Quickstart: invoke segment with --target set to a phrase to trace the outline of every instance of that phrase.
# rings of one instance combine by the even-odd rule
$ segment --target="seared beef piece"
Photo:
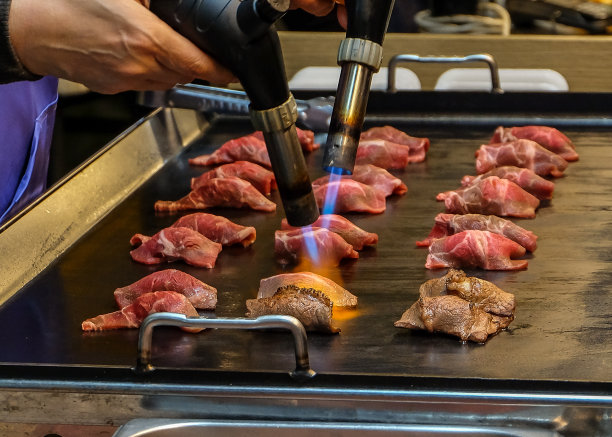
[[[305,258],[318,265],[325,266],[335,266],[339,265],[340,261],[345,258],[360,258],[357,251],[339,235],[324,228],[307,227],[291,230],[280,230],[275,232],[275,243],[274,248],[277,261],[282,264],[287,264],[300,262]],[[316,259],[311,258],[316,254]]]
[[[157,201],[154,206],[156,211],[173,212],[184,210],[189,210],[206,209],[214,207],[241,208],[248,208],[260,211],[272,212],[276,210],[276,204],[268,199],[262,194],[249,182],[236,177],[228,177],[226,178],[215,178],[204,181],[197,188],[193,190],[186,196],[176,201]]]
[[[259,191],[265,195],[270,195],[272,189],[276,189],[276,181],[273,172],[257,164],[247,161],[238,161],[225,164],[208,171],[196,178],[191,178],[191,189],[195,190],[207,180],[217,178],[237,177],[249,182]]]
[[[245,136],[230,140],[222,145],[222,146],[210,155],[203,155],[190,159],[188,164],[200,166],[208,166],[229,163],[237,161],[249,161],[270,168],[271,164],[265,142],[256,136],[252,134]]]
[[[563,176],[563,171],[568,167],[568,162],[560,156],[546,149],[537,143],[533,141],[525,139],[521,139],[510,142],[485,145],[481,145],[480,149],[476,153],[476,169],[478,174],[486,173],[496,167],[505,166],[513,166],[530,169],[540,176],[545,176],[550,175],[554,177],[559,177]]]
[[[228,245],[241,244],[244,248],[250,245],[256,240],[256,228],[249,226],[243,226],[235,223],[224,217],[200,212],[186,215],[182,217],[175,222],[171,227],[186,227],[194,230],[200,233],[209,239],[223,245]]]
[[[540,204],[539,199],[530,194],[512,181],[493,176],[480,180],[469,186],[441,193],[436,196],[436,200],[445,201],[446,213],[469,214],[477,214],[531,218],[535,218],[535,210]]]
[[[371,164],[386,169],[403,169],[411,162],[419,162],[412,158],[408,147],[382,139],[371,139],[365,140],[361,139],[359,144],[356,156],[356,164],[360,165]]]
[[[567,161],[574,161],[578,160],[579,156],[575,150],[575,147],[569,138],[555,128],[544,126],[528,126],[505,128],[499,125],[489,143],[500,143],[512,141],[519,139],[528,139],[536,142],[548,150],[561,156]]]
[[[300,272],[296,273],[285,273],[262,279],[260,285],[257,297],[259,299],[272,296],[278,289],[284,286],[291,285],[302,288],[310,288],[319,290],[331,300],[335,308],[341,308],[352,309],[357,307],[358,298],[342,287],[330,279],[311,272]]]
[[[515,308],[515,298],[513,294],[505,292],[492,283],[475,277],[468,277],[463,271],[459,270],[451,269],[446,276],[446,293],[455,295],[475,305],[479,308],[489,313],[501,316],[511,316]]]
[[[85,320],[82,324],[82,330],[87,331],[94,331],[109,330],[125,328],[135,328],[139,327],[148,315],[159,312],[170,312],[183,314],[189,317],[198,317],[199,315],[193,306],[185,296],[179,293],[171,291],[154,291],[156,292],[147,293],[136,298],[132,303],[118,311],[101,315]],[[200,332],[203,328],[181,328],[189,332]]]
[[[494,317],[490,314],[482,310],[475,307],[468,302],[456,296],[448,295],[429,298],[421,298],[418,302],[423,323],[426,329],[430,332],[440,331],[457,336],[463,341],[470,340],[476,342],[485,342],[488,336],[497,332],[504,327],[502,322],[499,317]]]
[[[315,143],[314,132],[310,130],[303,130],[296,127],[297,136],[303,152],[311,152],[320,148],[320,143]],[[264,140],[263,132],[257,131],[251,135],[259,139]]]
[[[173,291],[184,295],[195,308],[209,310],[215,309],[217,301],[217,289],[184,272],[174,269],[167,269],[161,271],[155,272],[131,284],[124,287],[118,288],[114,291],[114,297],[119,307],[122,308],[132,303],[139,297],[147,293],[158,291]]]
[[[356,181],[351,179],[343,179],[313,187],[314,195],[319,208],[323,210],[328,200],[328,193],[336,193],[336,200],[333,213],[356,212],[363,212],[377,214],[384,212],[386,208],[386,197],[384,192],[371,186]]]
[[[467,277],[463,271],[451,269],[444,277],[427,281],[419,287],[420,298],[395,323],[395,327],[426,330],[430,332],[442,332],[456,336],[464,341],[469,340],[477,342],[485,342],[489,336],[497,333],[508,326],[513,321],[515,305],[514,295],[503,291],[490,282],[472,277]]]
[[[484,230],[498,234],[510,239],[516,242],[528,250],[532,252],[537,248],[537,236],[533,233],[528,231],[508,220],[492,215],[470,214],[450,214],[440,213],[435,218],[435,224],[427,238],[421,241],[417,241],[415,245],[427,247],[436,239],[441,238],[467,230]]]
[[[444,268],[477,267],[487,270],[518,270],[527,268],[528,260],[516,260],[525,254],[525,248],[513,241],[503,236],[486,231],[468,230],[452,235],[434,240],[429,247],[429,254],[426,261],[425,267],[431,269]]]
[[[527,168],[522,168],[514,166],[502,166],[491,169],[487,172],[477,176],[465,175],[461,181],[462,186],[466,187],[474,184],[487,177],[496,176],[502,179],[507,179],[515,183],[529,193],[541,200],[548,200],[552,199],[554,188],[554,183],[536,174],[534,171]]]
[[[298,319],[304,326],[307,331],[315,331],[327,333],[337,333],[341,330],[332,326],[332,315],[333,305],[330,299],[318,290],[302,288],[292,285],[288,285],[278,289],[272,297],[247,300],[247,317],[256,317],[275,314],[292,316]]]
[[[341,236],[348,244],[352,245],[355,250],[362,250],[366,246],[373,246],[378,243],[378,234],[368,232],[360,228],[344,217],[336,214],[322,214],[316,221],[311,224],[312,227],[319,227],[327,229]],[[298,228],[289,225],[286,219],[283,219],[281,223],[281,230],[293,230]]]
[[[421,162],[425,160],[426,154],[430,146],[430,142],[428,138],[423,138],[413,137],[391,126],[386,126],[382,127],[374,127],[362,132],[360,140],[384,140],[407,147],[410,151],[409,156],[409,162]]]
[[[207,166],[219,164],[230,163],[237,161],[249,161],[270,168],[271,164],[264,139],[261,130],[248,135],[227,141],[221,147],[211,154],[198,156],[189,160],[189,164],[200,166]],[[303,151],[308,152],[318,149],[321,145],[314,142],[314,132],[307,130],[296,129],[298,138]]]
[[[355,165],[352,175],[341,176],[342,179],[350,179],[372,187],[381,192],[386,196],[395,195],[404,195],[408,190],[407,186],[399,179],[383,168],[370,164]],[[321,186],[329,182],[331,176],[327,175],[319,178],[312,182],[313,187]]]
[[[222,245],[212,241],[193,229],[181,227],[170,227],[162,230],[151,237],[136,233],[130,240],[130,244],[138,247],[130,252],[132,259],[137,262],[149,265],[160,264],[164,262],[172,262],[180,259],[193,266],[208,268],[214,268],[219,253],[222,249]]]

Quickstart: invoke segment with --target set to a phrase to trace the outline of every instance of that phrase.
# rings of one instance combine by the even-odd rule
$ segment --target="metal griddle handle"
[[[503,93],[500,83],[499,73],[497,63],[491,54],[475,54],[462,57],[448,56],[423,56],[408,54],[400,54],[391,58],[388,65],[388,72],[387,93],[393,93],[397,92],[396,83],[396,73],[397,65],[402,62],[440,63],[455,63],[478,62],[483,62],[487,64],[490,70],[492,86],[491,92],[499,94]]]
[[[285,329],[291,331],[294,340],[296,363],[296,369],[288,374],[298,380],[306,380],[314,377],[317,373],[310,368],[307,343],[307,334],[301,322],[293,316],[273,315],[262,316],[255,319],[245,319],[241,318],[229,319],[218,318],[216,319],[188,317],[182,314],[159,312],[146,317],[141,325],[139,332],[137,365],[134,370],[138,373],[148,373],[154,370],[151,361],[153,329],[158,326],[170,326],[194,328],[218,328],[250,330],[255,329]]]

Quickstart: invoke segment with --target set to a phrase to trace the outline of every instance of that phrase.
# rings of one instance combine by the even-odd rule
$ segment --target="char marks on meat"
[[[568,162],[560,156],[546,149],[537,143],[533,141],[525,139],[521,139],[510,142],[482,145],[476,153],[476,169],[478,174],[486,173],[496,167],[507,166],[514,166],[530,169],[540,176],[545,176],[550,175],[554,177],[559,177],[563,176],[563,171],[568,167]]]
[[[376,127],[369,129],[361,134],[361,140],[376,140],[380,139],[404,146],[409,148],[409,162],[421,162],[425,160],[427,152],[430,146],[430,142],[428,138],[421,138],[413,137],[391,126],[385,126],[383,127]]]
[[[258,317],[264,315],[278,314],[292,316],[298,319],[304,326],[307,331],[314,331],[326,333],[337,333],[341,330],[332,325],[333,305],[330,299],[321,292],[314,289],[299,288],[293,285],[289,285],[280,288],[275,292],[273,296],[259,299],[250,299],[246,301],[247,309],[246,317]]]
[[[269,156],[267,151],[265,142],[253,134],[230,140],[225,143],[218,149],[210,155],[202,155],[195,158],[189,159],[189,164],[200,166],[208,166],[220,164],[231,163],[237,161],[249,161],[270,168],[271,164]]]
[[[508,326],[514,320],[515,296],[500,289],[490,282],[474,277],[467,277],[463,271],[451,269],[444,277],[430,280],[421,285],[419,292],[420,297],[395,323],[396,327],[447,333],[458,337],[463,341],[485,342],[489,336],[497,333]]]
[[[96,317],[85,320],[82,324],[82,330],[87,331],[97,331],[118,329],[125,328],[137,328],[148,315],[160,312],[170,312],[183,314],[189,317],[197,317],[199,316],[194,307],[184,295],[173,291],[154,291],[156,292],[147,293],[136,298],[132,303],[118,311],[100,315]],[[192,332],[198,332],[202,329],[194,328],[183,328],[184,330]]]
[[[325,228],[341,236],[348,244],[352,245],[355,250],[362,250],[366,246],[372,246],[378,243],[378,234],[368,232],[360,228],[347,219],[342,216],[334,214],[323,214],[310,226]],[[286,219],[282,219],[281,226],[281,230],[292,230],[297,228],[290,226]]]
[[[386,198],[384,193],[372,187],[350,179],[340,179],[342,180],[327,183],[313,188],[315,198],[320,209],[324,208],[328,190],[337,191],[336,201],[333,212],[337,213],[352,212],[363,212],[375,214],[384,212],[386,208]]]
[[[272,171],[268,170],[257,164],[246,161],[238,161],[231,163],[222,165],[211,170],[191,180],[191,190],[197,189],[203,182],[211,179],[218,178],[237,177],[249,182],[259,191],[265,195],[270,195],[272,189],[276,189],[276,184],[275,177]]]
[[[263,195],[249,182],[236,177],[229,177],[225,178],[216,178],[205,181],[196,189],[191,191],[188,195],[177,201],[156,201],[154,210],[172,212],[186,210],[206,209],[213,207],[246,208],[261,211],[272,212],[276,210],[276,204],[268,199]]]
[[[451,294],[432,298],[422,298],[417,301],[423,326],[428,332],[444,332],[458,337],[464,341],[468,340],[480,343],[485,342],[489,335],[495,334],[507,326],[508,318],[496,316],[474,307],[468,302]]]
[[[479,214],[531,218],[535,218],[535,210],[540,204],[539,199],[524,190],[512,181],[493,176],[480,180],[469,186],[438,194],[436,199],[445,202],[446,212],[461,214]]]
[[[450,269],[446,276],[446,292],[469,302],[478,308],[491,314],[508,317],[513,316],[516,304],[514,295],[502,290],[493,283],[474,277],[469,277],[461,270]]]
[[[575,146],[569,138],[555,128],[544,126],[533,126],[528,126],[505,128],[501,125],[496,129],[490,143],[501,143],[513,141],[519,139],[526,139],[534,141],[550,151],[559,155],[567,161],[577,161],[579,156],[575,149]]]
[[[246,247],[252,244],[256,238],[256,228],[244,226],[234,223],[227,218],[205,213],[194,213],[182,217],[175,222],[171,227],[186,227],[195,230],[209,239],[225,246],[239,244]]]
[[[508,220],[492,215],[470,214],[461,215],[440,213],[435,218],[435,223],[430,233],[426,239],[421,241],[417,241],[416,245],[423,247],[429,246],[433,240],[451,235],[467,230],[474,230],[489,231],[506,237],[516,242],[532,253],[537,248],[537,236],[530,231],[528,231]]]
[[[541,200],[547,200],[552,199],[554,188],[554,183],[538,175],[530,169],[511,166],[498,167],[478,176],[473,176],[467,175],[462,178],[461,183],[464,186],[470,186],[487,177],[495,176],[503,179],[507,179],[515,183],[529,193]]]
[[[195,308],[206,310],[211,310],[215,309],[217,301],[217,292],[216,288],[212,287],[188,274],[175,269],[165,269],[151,274],[125,287],[118,288],[114,291],[114,295],[116,302],[121,309],[131,304],[139,297],[147,293],[159,291],[173,291],[184,295]]]
[[[430,245],[425,267],[429,269],[446,268],[477,267],[487,270],[518,270],[527,268],[528,260],[515,260],[525,255],[525,248],[517,243],[501,235],[487,231],[473,230],[468,230],[452,235],[434,240]]]
[[[223,246],[210,240],[198,232],[188,228],[180,227],[170,227],[162,230],[152,237],[136,234],[130,240],[131,246],[140,246],[130,252],[132,259],[137,262],[150,265],[174,261],[180,259],[191,265],[198,267],[213,268],[219,253]]]
[[[311,259],[311,261],[317,264],[328,266],[337,266],[343,258],[358,258],[359,254],[354,250],[352,245],[348,244],[342,237],[335,233],[323,228],[304,228],[295,230],[279,230],[275,232],[275,252],[278,262],[282,264],[287,264],[299,262],[302,258],[309,257],[308,245],[311,244],[315,247],[319,260]]]
[[[371,186],[380,192],[384,193],[385,197],[393,194],[398,195],[403,195],[408,191],[407,186],[398,178],[394,176],[385,169],[369,164],[363,165],[356,165],[352,175],[341,176],[342,179],[351,179],[364,184]],[[313,188],[329,182],[330,176],[328,175],[317,179],[312,182]]]
[[[289,285],[295,286],[299,288],[315,289],[321,292],[331,300],[335,308],[341,308],[352,309],[357,308],[358,298],[332,280],[311,272],[299,272],[297,273],[291,273],[281,274],[262,279],[260,283],[257,299],[271,297],[280,288]]]

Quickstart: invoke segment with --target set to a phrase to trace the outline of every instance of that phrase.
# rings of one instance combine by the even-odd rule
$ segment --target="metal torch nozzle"
[[[314,196],[301,146],[298,140],[295,124],[297,117],[297,106],[291,94],[289,99],[283,104],[271,109],[263,110],[255,110],[251,107],[251,118],[255,129],[263,131],[263,133],[288,223],[293,226],[299,227],[312,224],[319,216],[319,210]]]
[[[358,38],[346,38],[340,45],[338,57],[338,63],[342,66],[341,73],[326,146],[323,163],[323,168],[330,173],[334,168],[338,169],[344,174],[351,174],[354,168],[358,145],[365,116],[368,98],[373,74],[378,71],[382,62],[382,46],[372,41]]]
[[[393,6],[395,0],[346,0],[347,28],[346,38],[341,42],[338,53],[338,63],[342,67],[323,160],[323,168],[330,173],[352,174],[354,168],[360,136],[363,125],[373,74],[381,68],[383,50],[382,45]]]
[[[365,116],[368,97],[368,92],[370,88],[373,72],[370,68],[362,64],[350,62],[344,65],[342,69],[332,117],[330,123],[330,128],[324,155],[323,169],[331,173],[335,168],[337,173],[344,174],[352,174],[355,163],[359,140]]]

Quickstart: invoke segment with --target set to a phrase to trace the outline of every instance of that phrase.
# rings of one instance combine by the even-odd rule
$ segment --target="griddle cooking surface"
[[[456,338],[394,328],[393,323],[416,300],[420,283],[445,273],[424,269],[427,250],[415,247],[415,241],[427,235],[443,205],[434,200],[438,192],[458,188],[463,174],[474,174],[474,152],[482,142],[487,142],[493,129],[470,126],[426,130],[394,124],[413,135],[430,137],[432,145],[425,163],[409,165],[405,171],[395,172],[410,188],[406,196],[388,198],[386,213],[379,215],[348,214],[357,225],[380,236],[378,248],[361,251],[359,260],[345,261],[329,276],[359,297],[359,310],[339,318],[337,324],[343,331],[336,336],[309,334],[311,364],[318,373],[455,377],[497,379],[609,382],[612,372],[611,250],[612,244],[612,162],[611,133],[564,129],[580,152],[580,161],[570,164],[565,177],[557,180],[553,200],[539,208],[536,219],[516,221],[539,236],[537,251],[529,257],[529,270],[514,272],[468,271],[517,295],[516,319],[508,329],[483,344],[462,344]],[[84,334],[79,327],[85,318],[116,310],[112,291],[163,268],[178,268],[218,288],[218,309],[209,315],[219,317],[245,317],[245,300],[256,296],[260,279],[286,271],[273,258],[273,233],[279,226],[282,214],[223,209],[209,211],[257,228],[257,241],[251,248],[223,248],[214,270],[196,269],[181,262],[151,267],[131,261],[129,239],[135,232],[151,235],[174,222],[180,216],[154,214],[153,205],[157,199],[174,200],[188,193],[189,180],[203,171],[187,166],[187,157],[210,152],[227,139],[251,132],[248,120],[219,119],[203,138],[167,165],[44,272],[0,309],[0,362],[133,367],[136,357],[137,329]],[[287,372],[294,367],[293,346],[288,333],[211,330],[195,336],[169,327],[154,332],[153,364],[160,367],[248,372]],[[312,179],[323,174],[318,168],[323,152],[308,155]],[[281,206],[276,192],[273,199]]]

